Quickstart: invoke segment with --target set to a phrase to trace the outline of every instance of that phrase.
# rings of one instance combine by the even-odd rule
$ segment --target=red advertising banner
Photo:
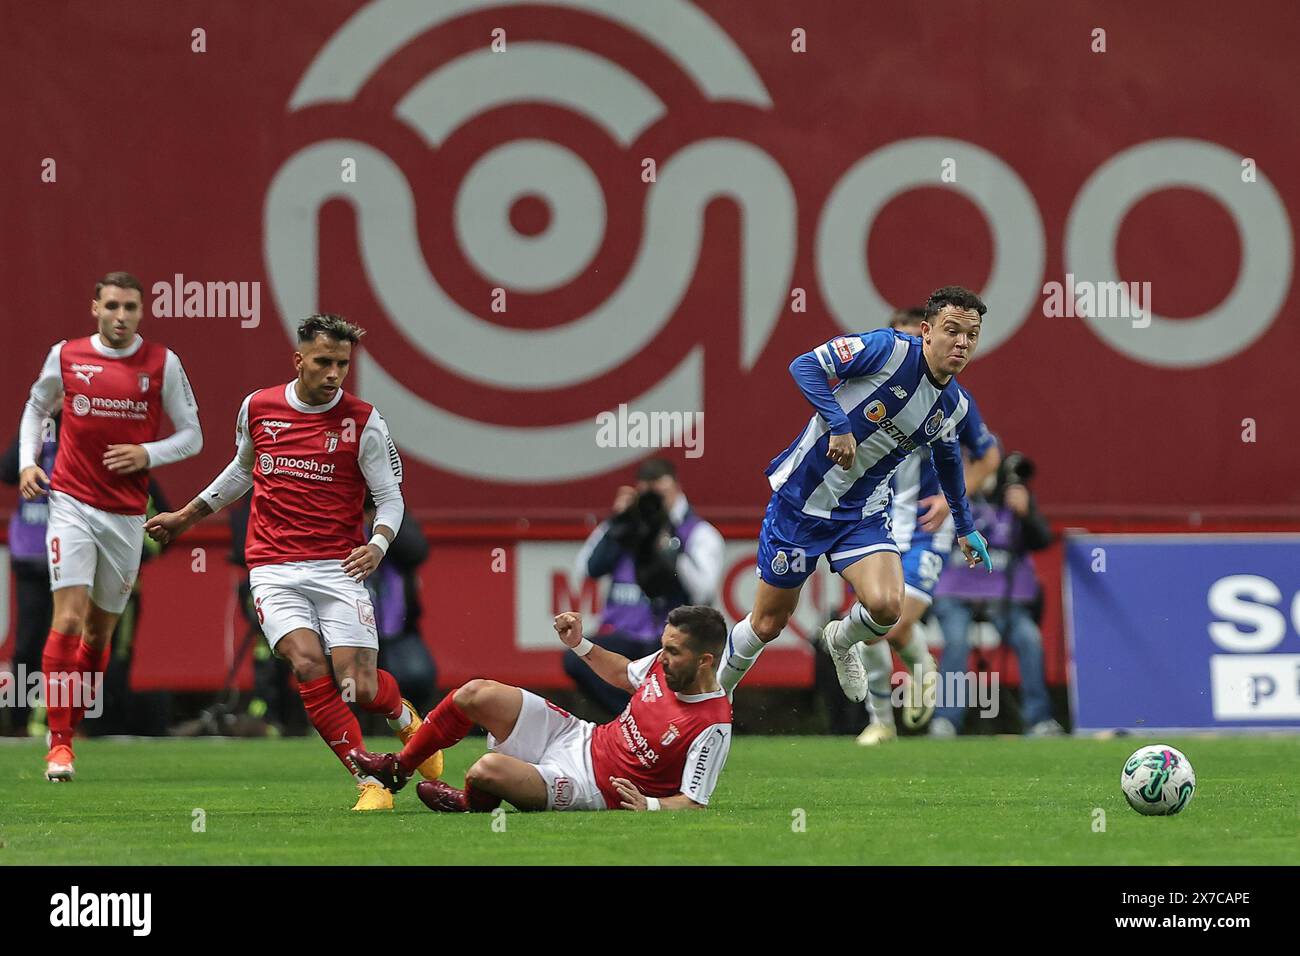
[[[580,539],[514,540],[503,547],[496,541],[434,540],[429,561],[419,569],[422,636],[438,663],[441,687],[451,689],[475,677],[485,677],[536,688],[565,687],[571,683],[561,669],[562,648],[550,623],[555,614],[569,610],[582,612],[588,633],[596,633],[609,584],[584,577],[575,567]],[[243,645],[249,625],[238,606],[237,591],[243,572],[222,560],[230,546],[222,534],[207,533],[170,549],[144,566],[131,681],[136,690],[211,691],[221,689]],[[831,613],[845,611],[851,602],[843,582],[823,564],[808,581],[798,610],[786,630],[747,679],[746,687],[807,687],[813,680],[813,655],[808,643]],[[1045,674],[1050,685],[1065,684],[1066,666],[1060,616],[1060,545],[1033,557],[1046,600],[1043,623]],[[755,586],[756,542],[737,538],[728,541],[718,605],[729,625],[748,614]],[[3,585],[9,581],[6,549],[0,551],[0,662],[12,654],[16,607]],[[999,649],[989,658],[1007,683],[1015,685],[1019,677],[1014,654]],[[252,685],[251,655],[245,654],[237,673],[240,688]],[[943,645],[937,624],[930,626],[929,644]]]
[[[1300,485],[1276,480],[1295,466],[1282,357],[1300,353],[1300,325],[1280,317],[1293,306],[1299,141],[1291,58],[1300,25],[1288,0],[1234,6],[1206,0],[1050,5],[1033,0],[790,4],[773,0],[532,0],[403,0],[196,4],[141,0],[129,5],[52,2],[11,6],[0,79],[6,92],[6,332],[0,400],[15,430],[26,390],[54,340],[90,333],[93,279],[112,268],[135,271],[150,289],[143,332],[180,353],[197,392],[208,444],[201,456],[158,474],[177,501],[195,492],[226,463],[234,414],[245,393],[291,376],[292,327],[313,310],[340,311],[369,328],[350,386],[382,409],[405,456],[407,501],[423,516],[578,514],[607,508],[613,485],[655,442],[677,444],[687,493],[704,514],[755,517],[769,493],[760,471],[810,415],[785,369],[794,356],[845,330],[866,331],[946,282],[979,288],[989,304],[982,344],[963,379],[995,432],[1038,462],[1037,493],[1049,512],[1081,514],[1300,514]]]

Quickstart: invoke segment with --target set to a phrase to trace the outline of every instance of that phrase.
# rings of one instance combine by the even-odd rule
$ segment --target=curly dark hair
[[[926,319],[931,320],[946,306],[952,306],[959,309],[976,311],[981,317],[988,311],[986,305],[976,294],[961,286],[945,286],[934,291],[928,298],[925,309]]]

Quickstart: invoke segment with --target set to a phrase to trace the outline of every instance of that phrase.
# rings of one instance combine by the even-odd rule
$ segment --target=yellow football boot
[[[421,715],[411,702],[403,698],[402,703],[412,718],[410,723],[404,728],[393,728],[396,735],[405,746],[419,729],[422,723]],[[444,769],[444,761],[442,751],[437,751],[416,768],[418,773],[426,779],[435,780],[440,777]]]
[[[393,810],[393,794],[377,783],[359,783],[358,787],[360,791],[360,795],[352,810],[360,811]]]

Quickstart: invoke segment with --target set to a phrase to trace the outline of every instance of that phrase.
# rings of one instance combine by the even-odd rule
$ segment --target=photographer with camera
[[[933,610],[944,635],[941,689],[958,685],[949,675],[965,672],[969,656],[969,629],[973,620],[986,620],[995,625],[1002,639],[1018,656],[1021,686],[1021,717],[1027,736],[1053,736],[1064,732],[1052,715],[1044,674],[1042,640],[1036,617],[1041,607],[1041,590],[1029,553],[1047,547],[1052,539],[1050,527],[1037,508],[1028,485],[1035,472],[1035,464],[1018,451],[1003,458],[988,496],[971,500],[975,526],[987,539],[993,574],[972,572],[959,552],[954,552],[937,587]],[[954,705],[955,701],[942,701],[929,728],[933,737],[955,737],[965,715],[965,708]]]
[[[576,561],[580,573],[593,579],[610,578],[600,630],[592,642],[634,660],[657,651],[668,612],[679,605],[711,605],[716,598],[723,568],[724,540],[715,527],[695,514],[682,491],[673,463],[661,458],[649,458],[638,467],[635,486],[619,487],[610,517],[591,532]],[[587,695],[613,715],[623,711],[629,696],[604,682],[571,650],[564,657],[564,670]]]

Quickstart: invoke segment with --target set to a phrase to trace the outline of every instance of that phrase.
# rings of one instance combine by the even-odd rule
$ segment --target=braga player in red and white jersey
[[[177,354],[136,334],[143,314],[142,285],[129,272],[111,272],[97,282],[91,312],[98,324],[97,335],[58,343],[49,352],[22,414],[19,445],[20,493],[29,501],[49,492],[46,544],[53,600],[51,628],[43,653],[50,745],[46,760],[46,779],[69,782],[74,776],[73,737],[95,685],[81,678],[102,673],[109,659],[111,636],[130,595],[140,565],[150,469],[189,458],[201,451],[202,439],[196,402]],[[54,412],[62,408],[57,456],[49,477],[36,463]],[[169,437],[159,440],[164,411],[175,428]]]
[[[372,405],[342,390],[354,347],[364,331],[335,314],[312,315],[298,327],[294,381],[255,391],[244,399],[237,418],[235,457],[223,472],[183,510],[150,518],[145,531],[164,544],[253,489],[245,552],[253,598],[264,635],[274,652],[292,665],[308,718],[351,774],[346,754],[362,743],[360,727],[348,701],[385,716],[404,742],[418,730],[420,717],[388,672],[377,669],[378,636],[373,608],[363,582],[379,566],[403,519],[402,464],[382,417]],[[361,793],[354,810],[392,809],[392,795],[376,781],[357,775]],[[367,487],[375,502],[374,536],[363,544],[363,506]],[[431,753],[418,769],[432,779],[441,772],[441,755]]]
[[[471,680],[440,702],[400,754],[371,754],[356,750],[349,756],[359,771],[373,776],[394,791],[402,789],[420,760],[463,739],[475,723],[487,729],[490,752],[469,767],[463,791],[437,780],[420,782],[416,792],[430,809],[449,812],[492,811],[504,800],[521,810],[674,810],[706,807],[727,758],[731,735],[731,706],[716,680],[716,667],[727,637],[726,623],[716,610],[703,606],[680,606],[669,613],[658,652],[635,662],[583,639],[580,615],[567,611],[553,622],[563,644],[575,650],[603,680],[633,695],[620,717],[599,726],[576,718],[530,691],[488,680]]]

